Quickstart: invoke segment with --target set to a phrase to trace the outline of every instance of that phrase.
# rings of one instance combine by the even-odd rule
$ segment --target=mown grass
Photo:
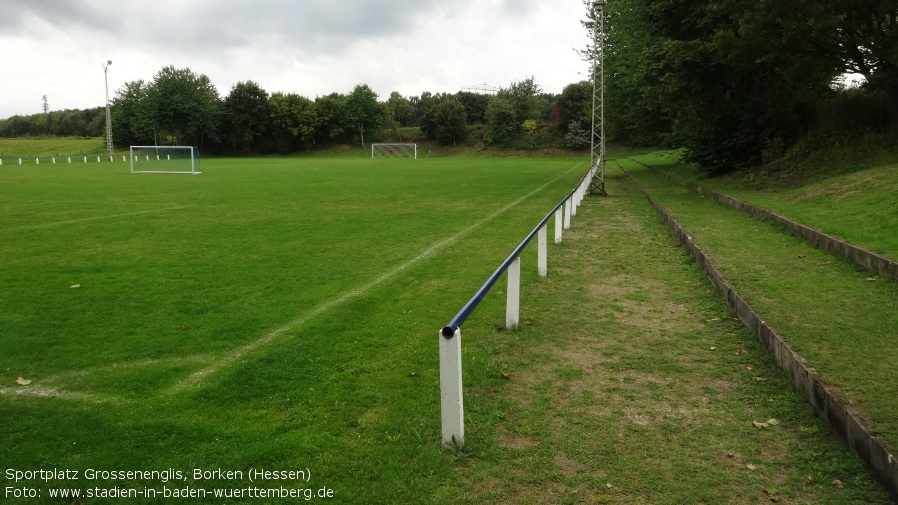
[[[488,428],[488,437],[472,439],[464,473],[468,503],[530,504],[543,503],[888,503],[888,498],[803,401],[763,347],[725,305],[690,257],[685,256],[656,214],[619,170],[610,167],[606,185],[610,197],[586,199],[562,245],[551,248],[549,276],[542,280],[525,267],[524,323],[517,333],[485,327],[463,329],[463,334],[477,339],[476,346],[491,349],[490,367],[497,382],[473,386],[466,400],[472,403],[476,435]],[[776,419],[767,429],[752,425]]]
[[[440,450],[436,339],[440,326],[539,218],[571,188],[586,166],[576,161],[423,160],[387,163],[353,160],[205,160],[202,175],[130,175],[123,163],[5,168],[0,174],[6,191],[0,200],[2,337],[0,415],[4,420],[0,457],[9,468],[189,469],[310,468],[315,487],[328,486],[346,503],[397,503],[430,494],[449,478],[453,457]],[[127,481],[103,485],[159,485]],[[449,502],[461,490],[446,487]],[[224,482],[223,486],[247,486],[248,482]],[[33,382],[17,386],[17,376]]]
[[[203,175],[132,175],[120,164],[0,169],[0,246],[2,375],[0,460],[17,469],[193,470],[310,469],[311,482],[179,481],[172,487],[329,487],[338,503],[752,503],[776,498],[786,503],[884,503],[884,495],[790,389],[764,352],[738,324],[632,188],[605,200],[587,200],[562,245],[551,248],[549,280],[535,276],[535,251],[524,252],[522,331],[501,332],[504,298],[500,285],[463,326],[467,447],[456,451],[440,450],[437,332],[537,221],[568,192],[587,166],[576,160],[442,159],[382,162],[351,158],[203,161]],[[80,484],[84,486],[161,487],[162,483],[129,479]],[[760,431],[750,423],[779,418],[777,427]],[[233,503],[280,503],[284,500],[245,497]],[[51,484],[25,483],[46,490]]]
[[[624,162],[630,172],[649,190],[659,203],[670,211],[714,261],[727,279],[780,335],[819,372],[825,383],[838,389],[842,396],[869,417],[873,430],[888,439],[893,448],[898,444],[898,398],[894,394],[894,365],[898,360],[898,349],[893,336],[898,333],[898,283],[886,278],[880,278],[814,248],[776,226],[755,220],[737,211],[726,208],[666,179],[661,175],[632,162]]]
[[[761,170],[704,179],[688,164],[678,162],[679,152],[671,151],[657,153],[640,158],[649,163],[658,165],[682,178],[693,180],[703,186],[770,210],[872,251],[898,259],[898,208],[895,204],[895,190],[898,186],[898,164],[894,163],[895,157],[878,157],[860,166],[838,164],[830,160],[820,160],[819,173],[809,172],[796,181],[784,180]]]
[[[62,156],[82,154],[87,155],[104,154],[106,149],[105,140],[101,138],[50,137],[52,138],[0,138],[0,158],[13,157]]]

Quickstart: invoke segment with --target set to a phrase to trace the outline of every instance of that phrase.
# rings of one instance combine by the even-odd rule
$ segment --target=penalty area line
[[[36,397],[41,398],[51,398],[92,403],[123,403],[123,400],[118,397],[73,391],[69,391],[52,387],[42,387],[35,385],[29,385],[16,388],[4,387],[0,387],[0,396]]]
[[[46,228],[57,226],[90,221],[116,218],[144,214],[161,212],[184,209],[191,206],[178,206],[176,207],[170,207],[159,209],[154,209],[117,214],[101,216],[88,217],[50,223],[37,224],[6,228],[0,228],[0,233],[12,231]]]
[[[533,191],[495,211],[481,220],[453,235],[434,244],[418,255],[381,275],[375,279],[360,287],[345,293],[337,298],[319,305],[307,313],[270,332],[251,342],[238,348],[227,355],[211,363],[206,367],[188,376],[171,387],[168,391],[174,393],[198,386],[209,376],[238,362],[247,355],[259,348],[278,339],[288,332],[302,325],[314,317],[344,303],[349,300],[363,295],[373,288],[397,275],[467,234],[473,231],[529,198],[582,165],[581,162]]]

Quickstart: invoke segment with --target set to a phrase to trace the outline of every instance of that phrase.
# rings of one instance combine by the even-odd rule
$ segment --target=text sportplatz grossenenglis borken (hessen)
[[[311,473],[309,469],[274,470],[261,468],[253,468],[248,470],[194,469],[184,471],[171,468],[163,470],[102,470],[92,469],[78,470],[53,468],[49,469],[6,469],[3,474],[6,481],[3,494],[4,501],[17,499],[142,498],[290,498],[308,501],[318,498],[334,498],[334,490],[326,486],[310,487]]]

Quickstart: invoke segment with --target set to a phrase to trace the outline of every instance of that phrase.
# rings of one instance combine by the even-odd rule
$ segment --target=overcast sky
[[[126,81],[151,80],[162,67],[172,65],[209,76],[223,98],[237,82],[253,80],[269,92],[292,92],[311,98],[335,92],[348,93],[358,84],[367,84],[385,101],[393,90],[410,97],[425,92],[455,92],[478,83],[502,87],[531,76],[547,92],[560,93],[565,85],[583,80],[588,67],[573,50],[585,47],[590,37],[580,23],[586,13],[581,0],[57,0],[0,0],[0,118],[41,113],[46,94],[50,110],[81,109],[105,105],[103,63],[109,60],[110,100]]]

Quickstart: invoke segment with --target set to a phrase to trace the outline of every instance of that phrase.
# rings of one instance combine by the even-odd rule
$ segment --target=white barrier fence
[[[443,445],[464,445],[464,419],[461,358],[461,325],[476,308],[503,273],[507,273],[506,329],[516,330],[520,320],[520,281],[521,253],[533,238],[537,236],[537,268],[540,276],[545,277],[548,272],[547,222],[554,216],[556,245],[562,241],[562,229],[570,229],[571,221],[587,192],[589,185],[596,173],[598,165],[594,165],[584,175],[577,186],[551,211],[544,218],[487,280],[469,301],[439,332],[440,380],[442,438]]]
[[[69,164],[75,163],[102,162],[113,162],[117,161],[118,156],[94,155],[64,155],[60,156],[6,156],[0,157],[0,167],[12,160],[17,165],[29,164],[33,159],[35,165],[48,162],[52,164],[57,164],[57,158],[61,164],[63,159]],[[156,161],[171,161],[170,155],[155,155]],[[121,155],[122,162],[129,163],[129,155]],[[151,157],[150,155],[145,155],[146,160],[149,161]],[[139,158],[135,155],[135,162]]]

